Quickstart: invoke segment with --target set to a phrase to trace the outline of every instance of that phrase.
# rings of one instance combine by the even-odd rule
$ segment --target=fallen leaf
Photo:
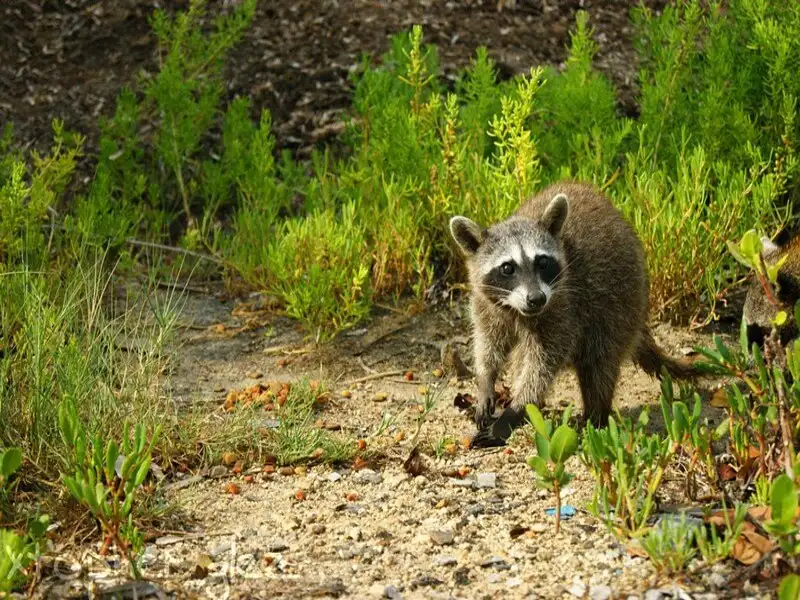
[[[307,469],[308,468],[303,465],[299,465],[294,468],[294,474],[300,476],[304,475],[307,473]]]
[[[444,449],[447,454],[453,455],[457,453],[458,448],[456,444],[454,443],[450,443],[446,445]]]
[[[443,369],[439,368],[435,368],[431,373],[433,377],[439,378],[443,377],[444,373]]]
[[[417,446],[415,446],[408,457],[404,462],[404,469],[410,474],[414,476],[418,476],[425,470],[425,466]]]
[[[237,460],[237,455],[232,452],[225,452],[222,457],[223,464],[226,466],[230,466],[234,464]]]
[[[232,482],[231,482],[226,485],[225,489],[226,493],[233,495],[236,495],[240,493],[240,488],[236,483]]]
[[[395,442],[399,443],[403,441],[406,437],[406,433],[405,432],[401,430],[401,431],[397,432],[394,437]]]
[[[294,468],[290,466],[285,466],[278,469],[278,473],[281,475],[286,476],[294,475]]]
[[[311,455],[311,459],[317,460],[323,457],[324,455],[324,449],[320,447],[317,447]]]
[[[242,473],[243,469],[243,462],[241,461],[237,461],[234,465],[232,469],[232,473],[237,475]]]
[[[247,483],[252,483],[254,482],[254,478],[252,475],[248,475],[244,477],[244,481]]]
[[[726,388],[717,388],[712,395],[710,403],[712,407],[723,408],[728,408],[730,405],[728,396]]]
[[[354,459],[352,467],[355,470],[359,470],[367,466],[369,464],[366,460],[359,456],[358,456]]]
[[[344,391],[340,392],[341,397],[348,399],[352,397],[352,392],[349,390],[342,390]]]
[[[303,501],[306,499],[306,495],[304,491],[302,490],[297,490],[295,493],[295,499],[298,501]]]
[[[275,473],[276,469],[275,465],[270,464],[266,464],[263,469],[263,473],[270,474]]]
[[[349,492],[351,493],[347,493],[345,497],[348,502],[354,502],[358,500],[359,499],[359,495],[358,494],[354,492]]]
[[[407,371],[404,375],[404,380],[409,381],[413,381],[414,379],[414,375],[412,371]]]
[[[745,565],[752,565],[762,558],[765,553],[770,551],[774,546],[770,540],[752,530],[745,529],[735,544],[731,554],[736,560]]]
[[[366,441],[362,439],[360,439],[357,444],[358,448],[359,451],[363,451],[366,450],[367,446]]]

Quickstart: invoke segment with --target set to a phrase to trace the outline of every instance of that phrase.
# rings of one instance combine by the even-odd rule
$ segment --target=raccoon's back
[[[576,300],[576,308],[592,319],[598,310],[624,318],[645,319],[647,314],[648,284],[642,245],[634,229],[607,197],[590,185],[577,183],[558,183],[547,188],[529,200],[517,211],[518,215],[539,221],[552,197],[562,192],[568,197],[569,211],[561,233],[569,269],[569,287]]]

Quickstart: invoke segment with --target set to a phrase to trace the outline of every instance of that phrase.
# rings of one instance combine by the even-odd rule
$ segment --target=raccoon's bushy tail
[[[660,379],[662,375],[661,370],[663,366],[672,378],[685,380],[692,379],[700,374],[691,359],[676,359],[668,355],[658,346],[649,329],[645,328],[641,335],[639,343],[633,354],[633,361],[647,373]]]

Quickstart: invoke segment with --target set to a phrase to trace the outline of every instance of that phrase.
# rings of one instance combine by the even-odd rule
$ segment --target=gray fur
[[[501,444],[524,419],[524,405],[531,403],[541,406],[554,377],[565,367],[572,366],[577,373],[583,397],[584,415],[598,426],[606,425],[611,409],[614,390],[623,360],[629,356],[651,374],[658,374],[663,366],[678,376],[688,376],[689,366],[666,357],[655,344],[646,325],[648,313],[648,283],[642,246],[633,229],[606,197],[587,184],[563,183],[551,186],[529,200],[509,218],[483,231],[479,246],[466,254],[472,294],[471,303],[474,334],[474,360],[478,397],[475,420],[481,431],[474,441],[477,445]],[[495,420],[491,420],[495,407],[495,381],[509,358],[512,375],[512,405]],[[521,288],[534,295],[542,291],[546,297],[544,305],[523,313],[503,298]],[[548,284],[545,271],[538,270],[540,255],[556,262],[558,276]],[[498,263],[522,256],[523,261],[508,278],[497,274]]]
[[[772,266],[785,257],[785,261],[779,270],[777,281],[774,287],[774,296],[772,302],[767,296],[759,281],[754,276],[750,283],[744,305],[743,315],[747,328],[749,341],[762,344],[765,337],[770,334],[773,320],[779,311],[787,311],[787,320],[783,325],[777,328],[778,338],[785,344],[798,335],[798,328],[794,316],[794,305],[800,298],[800,237],[796,237],[783,245],[777,245],[768,238],[762,238],[762,257],[766,266]]]

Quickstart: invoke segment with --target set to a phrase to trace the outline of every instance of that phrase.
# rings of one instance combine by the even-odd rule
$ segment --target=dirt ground
[[[326,424],[381,450],[382,458],[364,467],[313,465],[294,474],[264,473],[264,464],[246,464],[239,475],[222,465],[170,478],[165,496],[177,506],[181,527],[149,542],[145,554],[145,577],[178,597],[219,598],[625,598],[668,599],[673,584],[695,599],[771,597],[751,586],[728,582],[737,572],[729,566],[706,569],[676,582],[658,577],[650,563],[616,542],[602,523],[586,511],[594,487],[589,472],[574,458],[568,466],[577,475],[564,494],[564,501],[578,510],[557,535],[545,510],[555,505],[548,493],[537,490],[525,461],[533,447],[519,435],[508,449],[466,450],[459,441],[475,432],[469,417],[453,405],[457,393],[475,391],[469,378],[458,382],[447,367],[439,378],[442,344],[453,343],[468,357],[466,305],[462,302],[414,316],[400,311],[387,311],[365,326],[346,333],[334,346],[309,347],[292,322],[249,310],[264,303],[254,296],[246,303],[190,294],[181,321],[187,327],[174,354],[167,391],[178,403],[222,405],[228,392],[274,379],[291,382],[305,376],[330,382],[332,398],[317,415]],[[122,579],[122,572],[86,548],[80,556],[65,551],[72,570],[83,574],[68,582],[49,579],[38,590],[46,597],[62,597],[91,581],[99,591]],[[644,405],[652,407],[652,427],[659,428],[659,383],[629,364],[623,371],[615,401],[622,414],[637,415]],[[411,452],[421,385],[433,392],[437,404],[422,428],[417,445],[422,456],[421,474],[410,474],[402,465]],[[710,339],[661,324],[654,329],[660,344],[675,356]],[[579,392],[572,373],[561,376],[547,403],[552,409],[579,403]],[[378,437],[372,436],[385,414],[397,417],[392,426]],[[709,405],[705,414],[716,424],[724,415]],[[240,331],[254,316],[262,320],[256,329]],[[363,383],[351,382],[373,374],[388,374]],[[413,371],[413,383],[395,373]],[[238,494],[229,494],[231,482],[240,487]],[[451,440],[456,447],[440,452]]]
[[[438,45],[444,75],[450,79],[468,64],[480,44],[488,47],[490,56],[498,62],[501,77],[510,77],[540,63],[559,64],[564,59],[576,10],[586,8],[600,48],[596,64],[620,89],[620,110],[629,114],[637,111],[634,103],[636,64],[628,12],[635,3],[624,0],[520,0],[498,13],[496,0],[293,0],[289,2],[261,0],[253,25],[229,57],[226,76],[228,96],[246,95],[251,98],[255,115],[265,108],[271,110],[279,148],[288,148],[301,157],[336,133],[341,114],[350,107],[349,73],[363,52],[377,57],[388,49],[389,36],[419,23],[424,27],[426,41]],[[97,148],[98,117],[113,115],[115,97],[123,85],[131,85],[140,72],[153,72],[156,67],[155,45],[147,20],[157,6],[170,11],[187,8],[188,0],[15,0],[0,3],[0,124],[13,123],[19,145],[45,150],[51,142],[51,119],[64,118],[67,127],[86,136],[89,155]],[[237,0],[211,0],[208,4],[209,19],[230,9]],[[648,0],[643,3],[657,10],[666,3],[662,0]]]

